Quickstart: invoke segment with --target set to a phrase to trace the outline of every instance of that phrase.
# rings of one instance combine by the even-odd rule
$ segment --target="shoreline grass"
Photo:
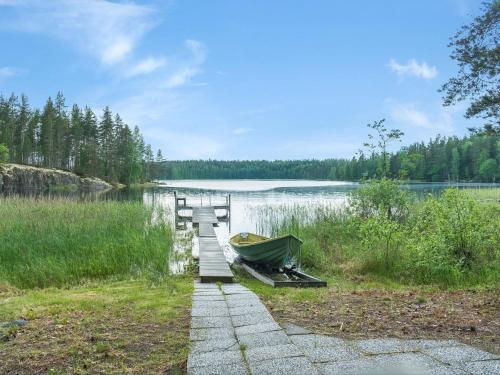
[[[392,283],[410,286],[433,287],[451,289],[472,287],[477,288],[498,288],[500,283],[500,249],[498,227],[500,223],[500,205],[485,200],[481,197],[499,194],[500,189],[486,193],[463,190],[451,189],[441,196],[405,201],[399,212],[408,211],[404,216],[390,220],[381,215],[356,216],[351,206],[338,209],[321,205],[315,208],[298,206],[264,207],[259,209],[260,222],[256,227],[262,234],[275,236],[290,232],[304,241],[301,254],[297,261],[308,271],[324,278],[339,277],[357,281],[367,279],[384,284]]]
[[[154,280],[160,280],[168,275],[168,256],[173,244],[171,228],[163,219],[163,213],[153,212],[141,202],[114,202],[110,201],[84,202],[69,201],[62,199],[44,199],[38,200],[18,198],[6,198],[0,200],[0,242],[2,246],[0,250],[0,283],[4,282],[20,288],[41,288],[79,283],[87,280],[98,279],[138,277],[147,277]]]

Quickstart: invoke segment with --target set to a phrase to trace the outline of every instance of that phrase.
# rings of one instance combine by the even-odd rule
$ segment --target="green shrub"
[[[498,245],[498,230],[500,222],[497,210],[482,206],[465,192],[455,189],[447,189],[439,199],[431,196],[419,207],[411,233],[408,249],[409,264],[406,265],[412,277],[420,281],[440,280],[449,283],[455,283],[464,278],[479,274],[488,269],[495,268],[499,269],[498,264],[500,252]]]
[[[383,216],[389,220],[402,221],[406,218],[411,200],[411,196],[408,192],[401,189],[399,182],[384,178],[380,180],[371,180],[365,183],[357,190],[352,192],[349,200],[351,209],[354,214],[362,218],[367,218],[377,216]]]

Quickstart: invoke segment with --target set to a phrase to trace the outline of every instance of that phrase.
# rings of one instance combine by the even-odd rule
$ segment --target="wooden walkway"
[[[221,247],[217,240],[214,226],[218,223],[214,208],[212,207],[193,207],[193,224],[198,225],[199,229],[199,276],[202,283],[219,281],[229,283],[233,283],[233,275],[230,269]]]
[[[218,220],[214,208],[210,206],[203,206],[199,207],[193,207],[193,211],[192,218],[193,225],[200,225],[201,223],[206,224],[218,225]]]

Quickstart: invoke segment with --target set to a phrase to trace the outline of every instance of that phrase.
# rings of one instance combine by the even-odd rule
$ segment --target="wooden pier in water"
[[[219,221],[229,221],[230,213],[230,195],[226,197],[225,204],[219,205],[201,206],[188,206],[186,202],[186,198],[179,198],[174,192],[175,202],[176,229],[178,226],[178,220],[183,221],[185,227],[187,221],[191,221],[194,227],[198,227],[199,255],[199,275],[201,283],[208,282],[220,282],[233,283],[234,276],[225,257],[222,249],[217,239],[214,227],[219,225]],[[225,210],[225,214],[217,217],[216,210]],[[191,211],[190,215],[184,211]],[[180,215],[180,211],[185,212]]]

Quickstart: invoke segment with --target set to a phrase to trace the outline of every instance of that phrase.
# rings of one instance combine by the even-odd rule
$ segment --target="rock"
[[[14,326],[19,326],[17,327],[25,326],[27,323],[27,321],[23,319],[18,319],[20,320],[16,320],[5,322],[1,322],[0,324],[0,328],[8,328]]]
[[[14,164],[0,164],[0,191],[38,190],[46,190],[53,187],[73,187],[76,189],[98,190],[109,189],[113,186],[100,179],[88,177],[81,177],[73,173],[56,169],[42,168],[24,165]]]

